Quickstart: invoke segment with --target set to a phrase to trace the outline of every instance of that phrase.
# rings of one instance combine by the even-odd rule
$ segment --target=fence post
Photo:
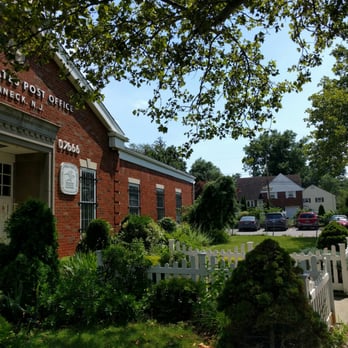
[[[171,255],[174,251],[174,245],[175,241],[174,239],[170,239],[168,240],[169,246],[169,252]]]
[[[247,243],[247,252],[249,252],[253,250],[253,243],[254,242],[250,241],[248,242]]]
[[[103,250],[96,250],[97,264],[97,266],[98,268],[103,267],[102,251]]]
[[[331,262],[329,257],[325,257],[323,258],[324,266],[324,271],[328,273],[329,277],[328,287],[329,295],[330,306],[330,310],[332,314],[332,323],[333,325],[336,324],[336,313],[335,308],[334,295],[331,268]]]
[[[339,250],[341,266],[342,278],[343,286],[343,290],[345,294],[348,294],[348,277],[347,262],[346,255],[345,244],[343,243],[339,243]]]

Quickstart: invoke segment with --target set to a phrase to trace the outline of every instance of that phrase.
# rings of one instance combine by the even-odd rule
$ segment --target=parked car
[[[343,226],[348,228],[348,219],[346,215],[335,215],[331,216],[329,223],[330,222],[335,221]]]
[[[288,220],[284,212],[271,212],[270,213],[266,213],[265,220],[265,231],[274,230],[282,230],[284,231],[288,229]]]
[[[260,226],[259,220],[254,216],[243,216],[239,221],[238,226],[238,230],[241,231],[255,231],[259,230]]]
[[[318,229],[319,227],[319,219],[317,214],[313,212],[303,212],[299,214],[297,220],[297,226],[299,230],[304,229]]]

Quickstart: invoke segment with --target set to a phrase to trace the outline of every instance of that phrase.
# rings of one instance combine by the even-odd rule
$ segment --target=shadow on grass
[[[56,331],[46,331],[28,335],[21,335],[21,338],[17,337],[16,342],[16,347],[37,348],[102,348],[131,348],[129,347],[155,348],[182,348],[196,346],[201,342],[201,339],[189,329],[179,325],[160,325],[156,323],[147,322],[142,324],[130,324],[124,327],[112,327],[97,329],[87,329],[83,330],[71,329],[64,329]]]

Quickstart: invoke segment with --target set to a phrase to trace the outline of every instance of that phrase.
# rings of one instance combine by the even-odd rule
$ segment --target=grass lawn
[[[80,330],[68,329],[64,329],[57,331],[42,331],[23,336],[21,335],[17,336],[14,343],[11,347],[22,348],[99,348],[128,348],[133,347],[150,348],[181,348],[198,347],[203,340],[198,336],[188,327],[181,324],[173,325],[160,325],[153,322],[144,322],[146,323],[129,324],[123,327],[111,327],[99,329],[86,329]]]
[[[211,249],[216,250],[233,250],[237,246],[239,249],[243,243],[246,248],[246,243],[251,241],[254,243],[254,247],[259,244],[265,239],[270,238],[276,240],[282,248],[283,248],[289,253],[304,251],[315,248],[316,244],[316,237],[294,237],[282,235],[278,236],[264,235],[232,235],[228,243],[224,244],[220,244],[212,246]]]

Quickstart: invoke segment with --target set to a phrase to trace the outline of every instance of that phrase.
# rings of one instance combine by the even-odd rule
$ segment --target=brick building
[[[108,221],[117,232],[123,219],[129,212],[152,216],[155,220],[165,215],[180,220],[181,207],[193,204],[194,187],[194,178],[190,175],[130,150],[125,145],[128,139],[115,120],[101,103],[86,103],[84,108],[76,109],[69,103],[70,96],[82,87],[89,88],[83,77],[73,66],[69,65],[65,56],[56,54],[55,60],[44,66],[39,66],[34,63],[30,64],[30,70],[19,73],[16,80],[10,75],[0,59],[0,241],[7,240],[3,230],[5,222],[17,205],[30,197],[39,198],[48,204],[56,216],[60,256],[73,254],[82,232],[92,218],[102,218]],[[69,79],[58,79],[59,69],[62,64],[69,69]]]

